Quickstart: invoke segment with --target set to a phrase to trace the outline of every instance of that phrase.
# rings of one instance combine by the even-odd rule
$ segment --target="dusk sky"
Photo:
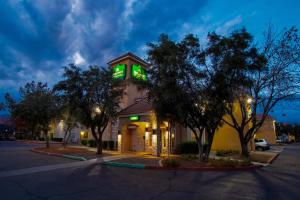
[[[253,34],[258,44],[261,40],[263,33],[271,22],[277,30],[292,26],[300,27],[300,1],[296,0],[197,0],[129,0],[125,1],[107,0],[0,0],[0,42],[1,46],[0,57],[0,102],[3,101],[3,96],[7,91],[17,97],[18,88],[31,80],[47,82],[50,86],[61,78],[62,71],[61,67],[70,63],[74,63],[84,68],[92,64],[105,66],[107,61],[126,52],[130,51],[146,59],[146,43],[156,41],[160,33],[167,33],[173,40],[178,40],[188,33],[196,34],[205,45],[205,35],[210,31],[225,35],[238,28],[245,27]],[[276,108],[273,113],[279,121],[294,122],[300,123],[299,118],[300,102],[292,102]]]

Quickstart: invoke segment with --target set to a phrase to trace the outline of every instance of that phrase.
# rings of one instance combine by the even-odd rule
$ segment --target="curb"
[[[277,155],[272,158],[273,159],[270,159],[268,163],[271,164],[273,163],[276,158],[277,160],[277,158],[280,154],[281,153],[277,153]]]
[[[31,149],[32,152],[41,154],[53,156],[66,158],[74,160],[85,161],[89,160],[85,158],[80,156],[69,155],[65,154],[53,153],[41,151],[33,149]]]
[[[134,169],[145,169],[146,167],[146,165],[142,164],[136,164],[124,163],[116,162],[112,162],[108,161],[110,162],[104,162],[100,164],[109,166],[118,167],[130,168]]]
[[[102,165],[112,166],[115,167],[119,167],[135,169],[141,169],[160,170],[173,170],[192,171],[247,171],[259,169],[263,166],[255,166],[235,167],[183,167],[173,168],[169,167],[153,166],[141,164],[119,163],[121,162],[103,162]]]

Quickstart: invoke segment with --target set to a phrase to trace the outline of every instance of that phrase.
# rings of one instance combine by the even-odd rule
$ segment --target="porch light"
[[[85,132],[83,131],[81,131],[80,134],[82,137],[84,136]]]
[[[248,98],[247,101],[248,104],[251,104],[252,102],[252,98]]]
[[[100,107],[96,107],[95,110],[95,112],[99,114],[100,112],[101,114],[101,110]]]

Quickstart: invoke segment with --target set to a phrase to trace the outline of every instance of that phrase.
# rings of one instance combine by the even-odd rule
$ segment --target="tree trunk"
[[[214,135],[214,130],[213,133],[209,133],[208,131],[208,143],[206,148],[205,151],[204,155],[202,160],[204,161],[208,161],[209,160],[209,156],[211,149],[213,141]]]
[[[49,148],[50,146],[48,135],[48,131],[44,131],[46,143],[46,148]]]
[[[102,135],[103,134],[99,135],[99,137],[96,143],[97,147],[97,155],[102,155],[103,144],[102,141]]]
[[[68,135],[70,128],[70,126],[68,126],[65,132],[62,145],[63,145],[64,148],[67,144],[69,139],[69,135]]]
[[[161,140],[161,133],[160,126],[161,122],[160,119],[157,118],[156,123],[157,121],[157,127],[156,132],[157,136],[157,140],[156,144],[157,142],[157,147],[156,156],[159,157],[161,156],[162,149]]]
[[[203,154],[203,147],[201,139],[200,138],[196,140],[197,142],[199,151],[198,152],[198,156],[199,160],[202,160]]]
[[[248,157],[249,155],[248,148],[248,144],[245,140],[244,135],[243,137],[243,133],[239,133],[239,137],[241,146],[242,154],[243,156]]]

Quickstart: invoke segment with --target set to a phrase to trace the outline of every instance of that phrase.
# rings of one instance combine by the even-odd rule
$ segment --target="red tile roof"
[[[145,99],[140,99],[133,104],[125,108],[119,112],[119,115],[125,115],[140,114],[149,112],[154,109],[153,108],[151,104]]]

